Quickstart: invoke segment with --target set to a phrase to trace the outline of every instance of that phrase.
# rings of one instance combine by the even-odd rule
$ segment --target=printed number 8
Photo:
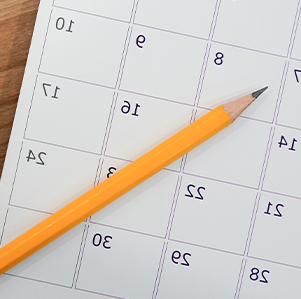
[[[221,65],[223,62],[224,54],[221,52],[217,52],[216,54],[216,58],[214,59],[214,63],[217,65]]]

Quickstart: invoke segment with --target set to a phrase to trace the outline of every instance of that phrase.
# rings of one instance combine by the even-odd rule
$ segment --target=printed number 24
[[[38,155],[38,160],[36,162],[36,164],[41,165],[45,165],[45,164],[42,158],[43,155],[47,155],[46,154],[45,152],[40,152]],[[37,159],[36,157],[32,150],[29,150],[29,153],[27,157],[26,158],[28,163],[31,160],[35,161]]]

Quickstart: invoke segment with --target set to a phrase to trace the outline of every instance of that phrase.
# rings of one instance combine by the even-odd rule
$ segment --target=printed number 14
[[[279,147],[280,149],[283,146],[287,146],[288,144],[284,136],[282,135],[281,134],[281,138],[279,142],[278,141]],[[294,137],[290,148],[288,148],[289,150],[294,151],[295,151],[295,147],[294,149],[295,144],[297,141]]]

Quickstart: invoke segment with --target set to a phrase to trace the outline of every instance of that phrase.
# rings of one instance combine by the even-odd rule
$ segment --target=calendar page
[[[31,47],[0,187],[0,239],[3,246],[112,175],[216,106],[245,95],[268,85],[268,90],[249,107],[235,123],[19,264],[0,277],[0,299],[42,298],[103,299],[108,298],[129,299],[204,298],[233,299],[300,298],[301,290],[301,100],[301,25],[299,0],[206,0],[192,1],[176,0],[41,0]]]

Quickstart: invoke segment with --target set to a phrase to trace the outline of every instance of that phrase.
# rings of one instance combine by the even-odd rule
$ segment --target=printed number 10
[[[66,24],[65,19],[63,17],[59,17],[56,22],[56,29],[60,31],[64,29]],[[75,23],[72,19],[69,24],[69,26],[67,30],[65,31],[70,33],[74,32],[72,30],[73,23],[74,25]]]

